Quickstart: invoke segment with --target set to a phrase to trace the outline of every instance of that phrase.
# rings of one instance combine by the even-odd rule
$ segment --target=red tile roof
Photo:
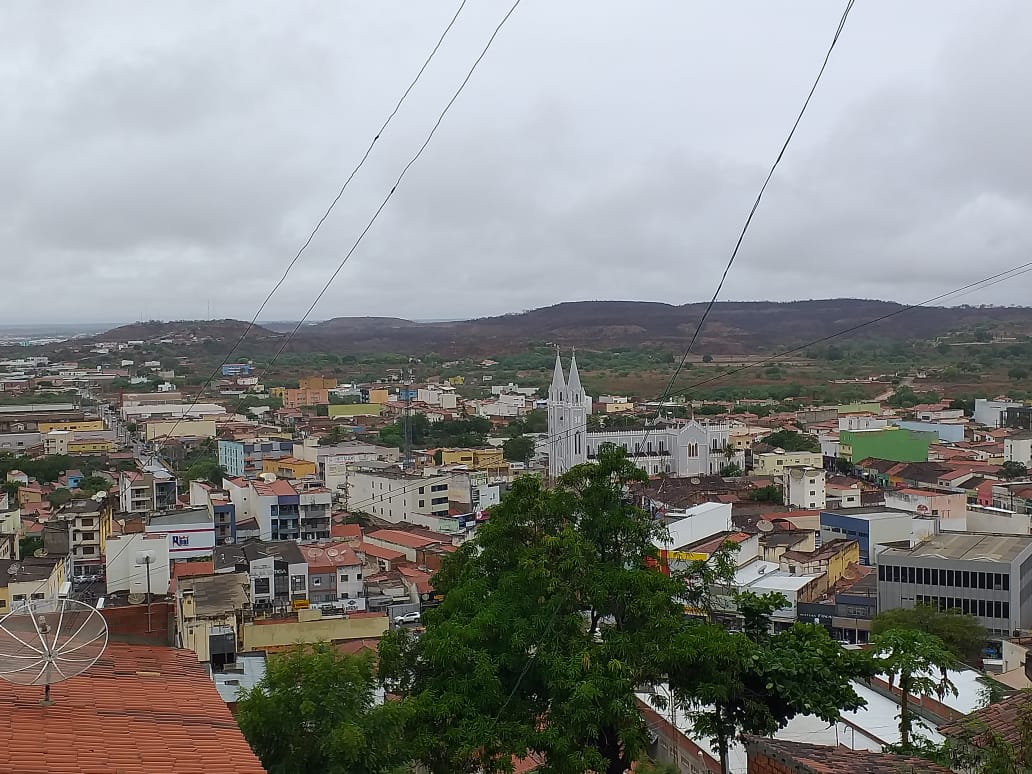
[[[360,540],[362,536],[361,526],[357,524],[333,524],[331,527],[331,537],[335,538],[339,538],[347,540]]]
[[[41,689],[0,682],[0,702],[7,710],[0,719],[0,771],[16,774],[100,774],[105,771],[126,774],[265,774],[207,673],[191,651],[112,643],[97,663],[84,674],[53,686],[53,706],[40,706]]]
[[[402,552],[367,543],[361,543],[356,547],[356,551],[376,558],[394,561],[405,558],[405,554]]]
[[[745,739],[751,772],[755,758],[765,757],[780,765],[778,770],[791,771],[797,774],[840,774],[845,771],[854,774],[950,774],[950,770],[932,763],[926,759],[844,748],[753,737]]]
[[[442,542],[440,540],[411,533],[399,530],[386,529],[382,529],[370,533],[367,537],[411,548],[421,548]]]
[[[319,545],[310,544],[306,545],[300,545],[299,548],[307,562],[309,570],[318,569],[328,569],[332,570],[338,567],[360,565],[361,561],[351,547],[341,543],[328,543]]]
[[[177,586],[177,580],[185,577],[206,576],[214,574],[214,562],[210,561],[190,562],[179,561],[174,564],[170,586],[170,592],[175,593]]]
[[[1023,718],[1032,708],[1032,698],[1024,691],[987,706],[940,728],[942,735],[969,742],[978,748],[987,742],[986,732],[990,729],[1001,736],[1003,741],[1015,747],[1022,743],[1022,733]]]
[[[252,486],[255,492],[260,496],[296,496],[298,493],[288,481],[283,479],[278,479],[272,482],[256,481],[252,482]]]

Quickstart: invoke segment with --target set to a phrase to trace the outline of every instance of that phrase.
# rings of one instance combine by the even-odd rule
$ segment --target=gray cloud
[[[250,317],[353,165],[457,6],[451,3],[189,2],[149,6],[112,2],[27,4],[7,9],[0,33],[0,249],[4,261],[2,322],[204,317],[210,301],[220,316]],[[669,0],[544,3],[524,0],[426,153],[315,312],[315,317],[357,314],[456,317],[500,313],[573,299],[636,298],[680,303],[708,299],[759,185],[816,72],[842,7],[816,0],[783,6],[752,1],[690,6]],[[1032,15],[1027,4],[873,0],[857,5],[813,104],[753,224],[723,297],[788,299],[851,295],[917,301],[1026,260],[1032,253],[1032,160],[1023,141],[1032,134],[1032,113],[1023,100],[1032,54],[1023,39]],[[449,40],[320,235],[263,316],[291,319],[305,310],[423,138],[508,3],[470,3]],[[957,302],[1027,303],[1020,279]]]

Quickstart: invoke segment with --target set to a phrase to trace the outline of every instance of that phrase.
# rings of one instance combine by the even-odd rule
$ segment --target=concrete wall
[[[270,647],[289,646],[300,643],[381,637],[389,629],[389,622],[386,616],[363,615],[346,618],[323,618],[310,621],[300,622],[291,618],[282,622],[266,623],[251,623],[243,625],[242,647],[244,651],[258,650]]]

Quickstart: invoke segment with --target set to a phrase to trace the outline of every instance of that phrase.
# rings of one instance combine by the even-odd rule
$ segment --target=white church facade
[[[549,473],[553,478],[563,474],[575,465],[594,460],[600,446],[606,443],[622,446],[644,471],[650,475],[667,474],[674,477],[719,474],[722,467],[730,462],[736,462],[744,468],[744,459],[741,451],[728,458],[729,428],[727,424],[703,424],[694,420],[678,420],[666,426],[657,426],[650,429],[588,432],[587,417],[591,412],[591,398],[586,395],[580,381],[575,354],[571,359],[568,379],[564,375],[558,353],[548,399],[548,445]]]

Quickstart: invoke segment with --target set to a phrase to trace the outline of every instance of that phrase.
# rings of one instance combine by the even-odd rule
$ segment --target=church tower
[[[587,416],[586,398],[579,376],[574,354],[571,362],[569,382],[564,377],[558,350],[552,383],[549,389],[548,404],[548,438],[549,474],[553,479],[563,474],[573,466],[587,460],[586,449]]]

